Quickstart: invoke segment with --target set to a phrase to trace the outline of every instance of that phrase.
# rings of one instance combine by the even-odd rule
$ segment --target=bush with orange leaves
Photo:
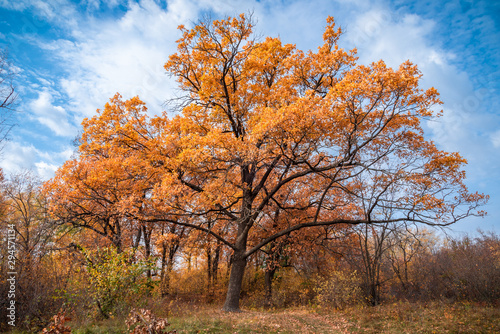
[[[174,331],[167,331],[166,327],[170,325],[166,318],[157,318],[153,315],[151,311],[146,309],[132,309],[126,322],[129,333],[136,334],[174,334],[178,332]]]
[[[71,332],[71,328],[67,326],[63,325],[68,321],[72,319],[66,317],[65,313],[61,311],[59,313],[53,316],[53,321],[49,324],[48,329],[44,328],[41,333],[42,334],[70,334]]]

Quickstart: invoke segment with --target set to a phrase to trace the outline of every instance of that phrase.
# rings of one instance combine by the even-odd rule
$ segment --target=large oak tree
[[[486,200],[486,196],[468,191],[463,182],[465,175],[461,168],[466,161],[458,154],[439,151],[434,143],[424,138],[421,120],[440,115],[434,107],[440,103],[436,89],[419,89],[420,71],[408,60],[395,70],[378,61],[367,66],[357,64],[356,50],[346,51],[337,45],[342,30],[336,28],[332,18],[328,19],[321,46],[315,51],[304,52],[289,44],[283,44],[279,38],[268,38],[258,41],[253,38],[251,18],[242,15],[238,18],[201,22],[192,29],[182,27],[177,52],[170,56],[164,68],[176,78],[183,95],[179,98],[180,113],[170,119],[166,113],[148,120],[138,99],[122,102],[117,96],[105,109],[117,111],[114,121],[107,120],[102,113],[86,121],[83,147],[93,152],[75,160],[86,159],[86,163],[106,161],[127,164],[116,175],[123,175],[124,169],[130,175],[126,189],[134,200],[120,199],[120,212],[148,223],[164,222],[197,229],[215,238],[232,250],[232,264],[224,310],[238,311],[242,281],[248,257],[281,237],[308,227],[348,224],[370,224],[402,221],[435,225],[448,225],[468,216],[483,213],[476,208]],[[54,199],[62,198],[66,187],[74,189],[69,183],[59,182],[52,190]],[[125,108],[114,108],[118,105],[133,105],[137,114],[132,118]],[[60,170],[56,179],[63,180],[60,175],[72,173],[69,164]],[[109,187],[111,167],[107,166],[104,186]],[[56,202],[57,212],[64,213],[64,201]],[[135,181],[141,191],[132,191]],[[107,153],[95,159],[96,152]],[[279,220],[271,219],[279,211]],[[143,194],[139,203],[137,193]]]

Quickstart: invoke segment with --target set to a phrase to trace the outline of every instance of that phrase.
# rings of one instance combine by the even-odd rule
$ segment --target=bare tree
[[[356,244],[354,248],[345,252],[344,257],[362,274],[363,282],[363,288],[368,302],[374,306],[379,304],[381,300],[381,289],[385,282],[394,278],[400,283],[404,292],[408,292],[411,282],[409,275],[409,265],[419,253],[423,251],[424,246],[420,239],[426,237],[426,230],[420,231],[418,225],[403,223],[396,224],[390,223],[373,225],[365,224],[353,228]]]
[[[66,270],[55,264],[54,258],[50,256],[55,240],[57,226],[49,216],[47,210],[47,202],[40,190],[41,181],[29,171],[24,171],[11,176],[0,184],[3,201],[0,205],[3,212],[0,218],[0,232],[2,236],[0,242],[0,277],[8,277],[7,272],[15,272],[16,282],[16,306],[16,317],[21,324],[26,318],[33,322],[40,321],[61,307],[62,301],[57,301],[53,297],[58,289],[63,289],[66,283]],[[0,303],[0,316],[6,319],[7,299],[3,297]],[[0,292],[3,296],[7,296],[8,282],[4,279],[0,284]],[[7,236],[9,229],[13,231],[9,240],[3,236]]]
[[[13,114],[13,109],[17,96],[13,82],[13,77],[15,73],[8,59],[8,53],[4,50],[0,49],[0,148],[7,136],[13,125],[11,122]]]
[[[24,171],[14,175],[11,175],[9,179],[3,186],[3,194],[5,197],[5,216],[0,226],[3,228],[8,224],[14,225],[18,250],[19,261],[26,264],[26,268],[29,269],[38,265],[43,257],[49,253],[56,226],[53,220],[49,216],[47,210],[47,201],[41,192],[41,181],[30,171]]]

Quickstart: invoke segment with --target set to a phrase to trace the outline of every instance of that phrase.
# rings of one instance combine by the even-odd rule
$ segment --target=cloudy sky
[[[500,232],[500,8],[498,1],[488,0],[413,1],[317,0],[276,1],[268,0],[171,0],[110,1],[90,0],[73,1],[63,0],[0,0],[0,48],[7,48],[13,65],[18,72],[16,80],[19,97],[16,125],[11,132],[9,141],[3,149],[0,165],[7,174],[27,168],[32,169],[44,179],[50,178],[58,167],[71,156],[75,148],[73,142],[81,130],[82,118],[91,116],[118,91],[126,98],[138,95],[146,102],[152,114],[162,112],[164,100],[175,94],[175,85],[163,69],[163,65],[176,48],[175,42],[180,36],[176,26],[182,24],[189,27],[205,15],[217,18],[252,12],[257,22],[256,32],[262,36],[279,36],[285,43],[293,43],[303,50],[314,49],[321,44],[326,17],[333,16],[345,33],[339,44],[346,48],[357,47],[361,63],[367,63],[381,59],[394,68],[407,59],[417,64],[423,73],[423,88],[435,86],[441,94],[445,116],[425,124],[427,136],[445,150],[459,152],[470,162],[466,168],[470,190],[488,193],[491,197],[486,209],[490,215],[484,219],[472,218],[456,225],[453,230],[472,232],[478,228]]]

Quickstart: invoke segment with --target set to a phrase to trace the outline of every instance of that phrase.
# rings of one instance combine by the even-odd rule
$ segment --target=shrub
[[[147,270],[146,264],[142,262],[133,263],[131,255],[126,252],[118,253],[114,246],[109,248],[99,249],[95,251],[86,251],[82,248],[84,254],[86,259],[86,267],[90,285],[92,297],[96,304],[101,315],[105,318],[116,312],[116,307],[119,301],[123,301],[127,297],[132,294],[136,295],[140,293],[142,283],[139,276]]]
[[[338,309],[342,309],[349,305],[356,304],[363,301],[363,292],[360,286],[361,281],[357,275],[356,271],[352,272],[337,270],[332,270],[327,277],[321,277],[317,278],[315,284],[316,300],[319,305],[326,307],[332,307]]]
[[[412,271],[412,289],[419,298],[427,300],[441,298],[453,301],[458,300],[463,300],[494,303],[500,300],[500,238],[494,234],[482,234],[476,238],[464,237],[460,239],[449,240],[447,244],[432,253],[422,254],[418,257]]]
[[[134,334],[175,334],[177,331],[167,331],[166,328],[170,325],[166,318],[156,318],[150,310],[143,309],[135,310],[137,309],[132,309],[126,322],[129,333]]]
[[[41,333],[42,334],[69,334],[72,332],[71,331],[70,327],[64,325],[66,324],[64,323],[72,319],[66,317],[65,313],[61,311],[59,313],[54,316],[52,322],[49,324],[48,329],[44,328]]]

